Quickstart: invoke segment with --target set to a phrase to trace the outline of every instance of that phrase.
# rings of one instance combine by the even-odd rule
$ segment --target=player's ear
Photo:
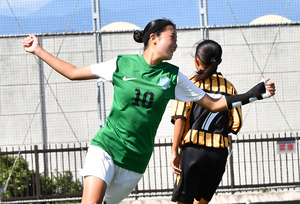
[[[158,36],[153,33],[152,33],[149,38],[150,43],[154,44],[155,45],[156,45],[158,37]]]
[[[197,67],[201,66],[200,65],[200,59],[199,58],[195,56],[194,59],[196,68]]]
[[[220,61],[218,64],[218,65],[221,64],[222,60],[221,58]]]
[[[201,63],[200,59],[196,56],[195,55],[194,60],[195,66],[197,70],[198,70],[201,65]]]

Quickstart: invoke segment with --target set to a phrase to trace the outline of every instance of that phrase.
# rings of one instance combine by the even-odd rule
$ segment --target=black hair
[[[163,19],[157,19],[152,21],[147,24],[143,31],[137,30],[134,31],[133,36],[134,40],[139,43],[144,43],[144,49],[146,49],[148,45],[148,41],[151,34],[153,33],[158,36],[160,36],[161,32],[165,31],[166,30],[166,26],[170,25],[174,27],[176,30],[176,25],[170,20],[165,18]]]
[[[204,69],[198,70],[196,75],[195,78],[197,81],[200,81],[210,77],[215,73],[217,72],[217,70],[218,66],[221,61],[222,53],[222,49],[220,45],[216,42],[212,40],[204,40],[199,43],[196,48],[195,57],[196,57],[207,67]]]

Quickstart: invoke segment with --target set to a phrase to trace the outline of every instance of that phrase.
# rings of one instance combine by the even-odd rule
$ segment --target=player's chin
[[[171,60],[173,56],[173,54],[171,54],[167,56],[166,55],[165,60]]]

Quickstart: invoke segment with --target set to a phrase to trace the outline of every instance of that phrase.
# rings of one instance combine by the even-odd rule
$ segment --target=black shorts
[[[228,155],[228,151],[227,148],[211,148],[209,147],[190,144],[183,145],[183,149],[181,159],[181,175],[177,177],[174,188],[172,197],[172,201],[175,202],[177,201],[189,204],[189,203],[193,203],[194,199],[199,200],[202,198],[206,200],[206,201],[210,201],[214,194],[220,182],[225,171],[225,168]]]

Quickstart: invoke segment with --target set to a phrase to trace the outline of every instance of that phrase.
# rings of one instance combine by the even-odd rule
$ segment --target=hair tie
[[[215,63],[216,61],[215,57],[214,59],[213,57],[211,60],[212,63]]]

